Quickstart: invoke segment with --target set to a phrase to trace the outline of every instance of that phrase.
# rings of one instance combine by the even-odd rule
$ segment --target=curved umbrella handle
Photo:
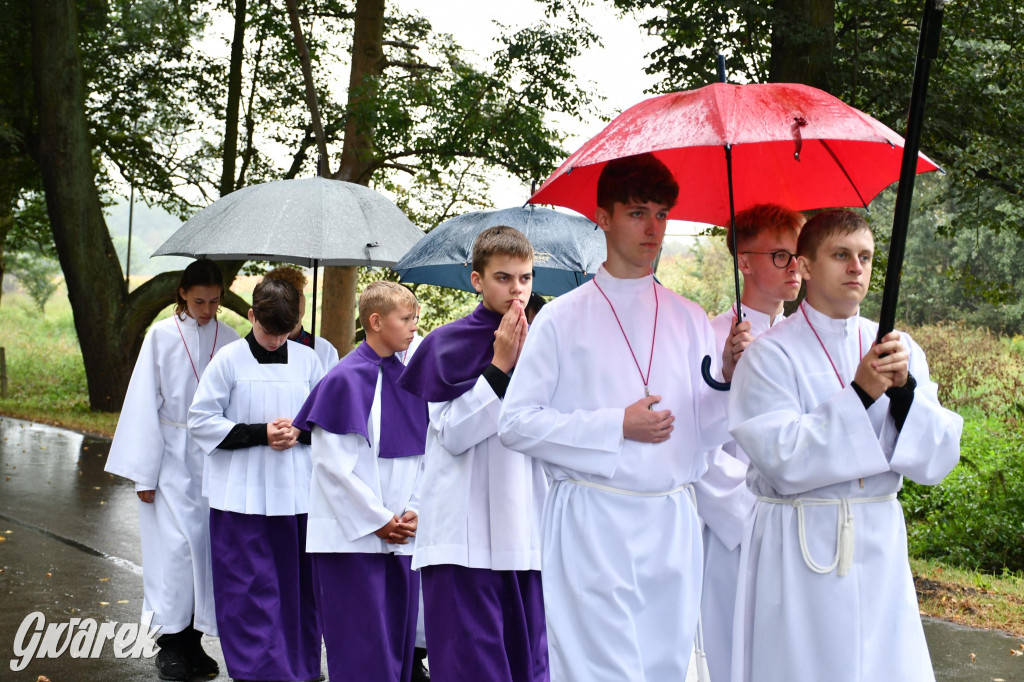
[[[731,382],[721,382],[715,379],[711,374],[710,369],[712,360],[710,355],[705,355],[701,364],[701,375],[707,385],[715,390],[722,391],[726,391],[730,390]]]

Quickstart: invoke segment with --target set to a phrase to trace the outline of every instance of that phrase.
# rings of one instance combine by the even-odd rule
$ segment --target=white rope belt
[[[592,488],[606,492],[616,494],[640,497],[662,497],[669,496],[682,491],[687,491],[696,507],[696,501],[692,484],[687,483],[666,491],[644,492],[618,488],[590,481],[570,478],[562,480],[578,485]]]
[[[837,576],[846,576],[852,566],[854,549],[854,521],[851,505],[884,502],[895,500],[897,496],[896,492],[887,495],[872,497],[838,498],[803,498],[785,499],[757,496],[760,501],[772,504],[791,506],[797,510],[799,544],[805,564],[809,569],[818,574],[826,574],[836,570]],[[804,508],[818,506],[837,506],[837,543],[835,556],[828,566],[819,565],[811,556],[806,540]]]
[[[183,429],[187,429],[187,424],[175,422],[168,420],[169,419],[160,418],[159,422],[164,425],[171,426],[177,428]]]

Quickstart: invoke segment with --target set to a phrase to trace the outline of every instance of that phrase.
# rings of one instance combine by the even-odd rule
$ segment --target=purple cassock
[[[444,402],[453,400],[473,388],[483,371],[492,362],[494,337],[503,316],[486,308],[481,303],[472,313],[460,319],[439,327],[426,336],[399,379],[399,386],[429,402]]]
[[[411,569],[412,556],[395,554],[343,553],[312,553],[317,604],[323,616],[328,670],[331,679],[383,682],[409,682],[412,677],[419,601],[420,576]]]
[[[545,682],[549,680],[548,651],[540,571],[496,571],[448,564],[422,567],[426,636],[432,678],[440,681]]]
[[[424,400],[401,388],[397,382],[405,367],[394,355],[382,359],[365,341],[338,362],[315,387],[293,421],[293,426],[311,432],[313,424],[335,434],[359,434],[369,442],[369,421],[378,375],[382,372],[381,409],[381,423],[389,426],[382,428],[378,457],[393,458],[424,454],[428,418],[427,407]]]
[[[214,594],[221,646],[231,678],[248,680],[303,681],[319,679],[321,672],[321,624],[315,601],[310,557],[305,551],[306,515],[270,516],[247,514],[211,509],[210,520]]]
[[[548,654],[541,575],[538,570],[496,570],[451,564],[435,564],[422,567],[425,624],[432,679],[451,682],[545,682],[549,679]],[[480,304],[470,315],[436,329],[424,338],[399,381],[401,386],[431,402],[453,401],[472,389],[493,359],[494,335],[504,317]]]
[[[381,682],[408,682],[412,676],[419,597],[419,575],[411,571],[411,556],[385,552],[375,553],[350,551],[312,552],[316,598],[323,620],[328,669],[332,678]],[[358,434],[370,444],[369,422],[377,380],[381,373],[381,428],[378,458],[393,459],[424,454],[428,419],[426,401],[397,386],[397,379],[405,367],[393,356],[382,358],[365,342],[342,359],[313,390],[292,424],[309,431],[314,425],[334,434]]]

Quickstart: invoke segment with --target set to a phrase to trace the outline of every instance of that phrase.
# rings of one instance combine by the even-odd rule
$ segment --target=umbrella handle
[[[731,382],[721,382],[717,380],[712,376],[710,371],[712,360],[711,355],[705,355],[701,364],[701,375],[707,385],[715,390],[722,391],[726,391],[730,390]]]

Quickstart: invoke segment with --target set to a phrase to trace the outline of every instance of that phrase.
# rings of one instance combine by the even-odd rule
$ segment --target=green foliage
[[[735,300],[732,257],[724,243],[724,239],[703,237],[696,240],[687,254],[663,256],[658,265],[657,277],[664,286],[697,303],[711,316],[730,308]]]
[[[914,556],[939,559],[965,567],[992,572],[1024,570],[1024,442],[1021,418],[1024,414],[1024,356],[1008,339],[999,339],[987,331],[960,324],[944,324],[913,328],[908,331],[927,353],[931,378],[938,384],[941,403],[965,416],[960,465],[938,486],[923,486],[907,481],[900,497],[907,517],[910,551]]]
[[[921,148],[949,173],[932,205],[917,200],[911,233],[934,235],[907,252],[908,267],[933,270],[915,273],[925,285],[917,289],[911,320],[963,319],[1019,334],[1023,327],[1019,267],[1024,229],[1024,161],[1017,152],[1024,115],[1024,5],[996,0],[949,4],[945,9],[939,56],[932,64]],[[773,35],[795,29],[784,3],[776,0],[614,0],[620,9],[642,13],[645,27],[665,42],[650,55],[649,72],[663,77],[658,90],[667,91],[695,88],[716,80],[715,56],[724,52],[731,82],[768,82],[780,60],[803,60],[803,50],[772,55]],[[816,12],[834,9],[834,33],[817,36],[818,42],[832,40],[824,52],[832,57],[827,76],[831,93],[902,133],[905,127],[923,4],[920,0],[817,0],[806,4]],[[891,222],[891,204],[874,212],[880,223]],[[928,232],[921,233],[920,212],[936,214],[923,219]]]
[[[908,522],[908,541],[911,554],[917,557],[939,559],[952,564],[998,574],[1007,571],[1024,572],[1024,457],[1024,434],[1019,430],[1009,430],[998,421],[974,412],[966,421],[962,443],[962,462],[940,485],[929,487],[906,482],[901,499]]]
[[[58,288],[59,283],[57,278],[60,272],[60,267],[58,262],[38,252],[29,252],[10,253],[6,257],[8,272],[17,278],[37,307],[40,313],[44,312],[46,303]]]
[[[975,410],[991,419],[1001,421],[1008,428],[1021,427],[1024,416],[1024,355],[1013,350],[1010,344],[984,329],[970,327],[962,323],[950,323],[912,328],[907,331],[927,353],[931,377],[939,386],[939,399],[943,405],[966,414],[971,410]]]
[[[915,188],[915,204],[907,239],[900,286],[898,317],[900,324],[920,325],[946,321],[961,321],[1009,335],[1024,333],[1024,281],[1020,276],[1020,264],[1024,259],[1024,240],[1011,230],[992,231],[977,225],[968,225],[954,231],[947,228],[952,217],[948,210],[949,178],[933,174],[918,176]],[[871,222],[876,235],[876,254],[871,291],[862,309],[868,317],[877,317],[885,271],[895,195],[893,188],[882,193],[872,205]]]

